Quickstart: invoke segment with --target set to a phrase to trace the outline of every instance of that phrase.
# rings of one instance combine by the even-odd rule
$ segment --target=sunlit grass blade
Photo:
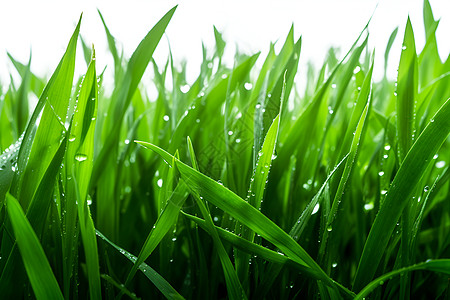
[[[7,209],[22,258],[29,279],[33,288],[33,290],[37,299],[63,299],[62,294],[43,249],[37,237],[25,216],[19,202],[11,195],[7,193]]]
[[[397,125],[398,147],[400,162],[404,159],[414,141],[415,125],[415,105],[417,95],[418,83],[418,70],[417,59],[414,36],[410,20],[408,17],[402,48],[402,53],[399,65],[397,85]]]
[[[81,18],[72,36],[66,51],[60,63],[49,81],[40,98],[25,131],[23,141],[20,150],[17,165],[17,171],[12,184],[12,192],[14,196],[18,196],[22,205],[26,208],[29,204],[37,186],[47,167],[58,148],[64,126],[69,98],[72,86],[74,71],[76,46],[81,22]],[[34,128],[42,110],[42,118],[47,122],[42,122],[36,131]]]
[[[118,153],[118,145],[120,134],[123,124],[123,119],[135,93],[138,85],[150,60],[176,9],[176,5],[165,14],[147,34],[140,43],[129,60],[126,67],[126,71],[122,80],[116,84],[108,110],[108,116],[102,125],[102,136],[104,143],[102,148],[95,161],[92,173],[91,187],[97,186],[98,197],[97,198],[97,215],[96,222],[98,228],[111,235],[114,241],[118,234],[118,224],[119,220],[118,209],[116,201],[110,201],[114,196],[114,187],[115,183],[114,170]]]
[[[82,83],[77,101],[77,107],[72,119],[73,125],[71,129],[66,161],[66,170],[69,179],[66,194],[66,198],[72,198],[73,203],[76,203],[82,240],[85,253],[89,285],[90,299],[102,299],[101,292],[98,252],[94,226],[87,201],[90,178],[93,166],[94,146],[94,133],[97,111],[97,79],[95,67],[95,52],[92,48],[92,59]]]

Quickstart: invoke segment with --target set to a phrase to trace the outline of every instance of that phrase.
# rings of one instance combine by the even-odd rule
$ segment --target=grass
[[[185,64],[175,65],[169,52],[166,64],[157,64],[151,57],[171,19],[176,17],[174,6],[147,34],[129,59],[124,56],[99,11],[114,62],[113,87],[102,86],[104,74],[96,69],[95,52],[79,34],[81,18],[53,75],[47,80],[30,71],[30,61],[24,64],[8,56],[22,79],[0,88],[0,202],[0,293],[4,298],[71,299],[83,298],[252,299],[408,299],[412,297],[441,300],[449,296],[450,254],[450,57],[443,63],[438,54],[435,32],[439,22],[434,19],[429,1],[423,1],[426,44],[419,53],[410,20],[405,20],[405,30],[395,28],[385,49],[369,50],[367,26],[344,55],[333,47],[320,69],[298,70],[302,39],[295,40],[292,27],[278,53],[272,44],[266,56],[236,52],[232,68],[221,59],[227,44],[215,27],[216,48],[203,50],[203,59],[197,79],[187,83]],[[397,79],[373,79],[374,56],[384,54],[386,67],[391,51],[401,51]],[[74,75],[76,49],[82,49],[86,62],[86,74],[78,79]],[[306,89],[299,89],[294,80],[299,72],[306,74]],[[402,49],[391,49],[395,39],[404,32]],[[157,87],[157,97],[147,95],[149,84]],[[153,71],[152,82],[142,77],[146,70]],[[28,100],[33,93],[39,100],[33,107]]]

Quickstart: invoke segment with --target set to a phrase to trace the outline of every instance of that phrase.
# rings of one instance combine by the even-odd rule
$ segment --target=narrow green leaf
[[[399,65],[397,85],[397,129],[399,156],[401,162],[404,159],[414,141],[415,127],[415,102],[417,101],[418,77],[418,66],[413,29],[409,18],[408,17],[402,48],[402,53]]]
[[[180,300],[185,298],[179,294],[167,281],[152,268],[143,262],[138,265],[138,269],[142,271],[145,276],[150,280],[167,299]],[[96,234],[105,241],[117,250],[128,259],[135,264],[138,260],[136,256],[133,255],[124,249],[118,246],[105,237],[100,231],[96,230]]]
[[[208,207],[203,198],[197,194],[193,194],[197,204],[205,220],[206,224],[205,229],[211,236],[223,268],[229,299],[247,299],[246,295],[242,287],[236,272],[232,263],[222,243],[216,230]],[[199,170],[195,168],[197,167],[196,158],[192,144],[190,138],[187,139],[189,152],[191,156],[191,162],[194,167],[194,170]]]
[[[30,224],[26,218],[19,203],[13,196],[8,193],[7,196],[7,209],[13,228],[26,271],[34,292],[37,299],[63,299],[62,294],[43,249],[37,237]]]
[[[432,163],[434,163],[433,157],[446,139],[450,132],[450,99],[448,99],[430,121],[424,130],[420,135],[405,158],[390,187],[369,233],[358,267],[354,283],[354,290],[358,291],[372,279],[383,255],[391,235],[405,206],[411,201],[410,195],[416,187],[420,180],[426,168]]]
[[[191,193],[203,198],[215,205],[272,243],[298,263],[310,268],[317,273],[319,278],[329,285],[334,286],[331,279],[323,272],[317,264],[300,245],[295,242],[292,238],[258,210],[252,206],[235,194],[217,182],[186,165],[176,159],[176,165],[180,172],[182,178],[187,185]],[[172,160],[173,156],[158,147],[146,142],[137,141],[137,143],[154,151],[161,155],[166,162]]]
[[[438,259],[436,260],[430,260],[407,267],[395,270],[391,272],[384,274],[376,279],[372,281],[367,285],[356,295],[355,300],[362,300],[366,298],[375,288],[379,287],[389,280],[396,276],[400,276],[409,272],[420,270],[427,270],[442,273],[446,275],[450,275],[450,259]]]

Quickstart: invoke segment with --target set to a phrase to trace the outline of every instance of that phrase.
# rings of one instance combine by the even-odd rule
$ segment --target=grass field
[[[30,62],[20,62],[8,55],[22,80],[0,85],[0,241],[0,295],[6,299],[118,299],[122,298],[213,299],[447,299],[450,295],[450,58],[442,62],[438,54],[435,32],[439,22],[434,19],[429,2],[425,0],[423,14],[427,43],[419,53],[410,20],[405,20],[405,27],[394,30],[385,49],[369,50],[367,26],[350,49],[331,49],[321,68],[299,69],[302,39],[295,40],[293,27],[277,52],[272,44],[267,55],[236,53],[232,67],[222,60],[226,42],[214,27],[216,48],[203,50],[203,60],[196,81],[186,82],[186,64],[175,65],[169,52],[166,64],[157,64],[151,57],[171,19],[176,17],[176,6],[160,19],[142,40],[131,57],[124,57],[101,14],[114,66],[97,70],[94,47],[87,46],[80,34],[81,18],[53,75],[47,80],[30,71]],[[385,56],[385,70],[394,39],[403,39],[401,53],[397,79],[373,79],[374,55]],[[85,76],[74,76],[76,50],[83,51],[86,62]],[[293,80],[299,72],[306,74],[306,89],[299,89]],[[105,72],[113,72],[113,86],[102,85]],[[157,86],[156,98],[146,93],[151,85]],[[152,74],[152,82],[142,78],[147,68]],[[36,105],[29,103],[34,96],[39,99]]]

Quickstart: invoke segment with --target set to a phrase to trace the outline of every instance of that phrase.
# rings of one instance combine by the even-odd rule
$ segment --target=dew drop
[[[331,106],[328,106],[328,110],[329,114],[333,114],[334,112],[334,111]]]
[[[247,90],[251,90],[253,86],[252,83],[248,82],[247,81],[244,85],[244,88]]]
[[[160,187],[161,188],[163,184],[163,180],[162,179],[158,179],[157,182],[158,187]]]
[[[429,186],[425,186],[424,188],[424,192],[428,192],[430,190]]]
[[[371,202],[364,205],[364,210],[368,211],[373,209],[374,208],[374,204],[375,203]]]
[[[312,211],[311,215],[313,215],[317,213],[320,207],[320,205],[318,202],[314,207],[313,211]]]
[[[435,166],[437,166],[435,167],[439,169],[442,168],[446,165],[445,161],[439,161],[437,162],[436,162]]]
[[[186,84],[186,85],[181,86],[180,88],[181,92],[185,94],[186,93],[189,91],[190,87],[190,86]]]
[[[169,119],[170,119],[168,115],[164,115],[163,117],[164,121],[169,121]]]
[[[81,153],[75,155],[75,160],[80,161],[78,162],[82,162],[86,160],[87,160],[87,155],[83,154],[79,154]]]

